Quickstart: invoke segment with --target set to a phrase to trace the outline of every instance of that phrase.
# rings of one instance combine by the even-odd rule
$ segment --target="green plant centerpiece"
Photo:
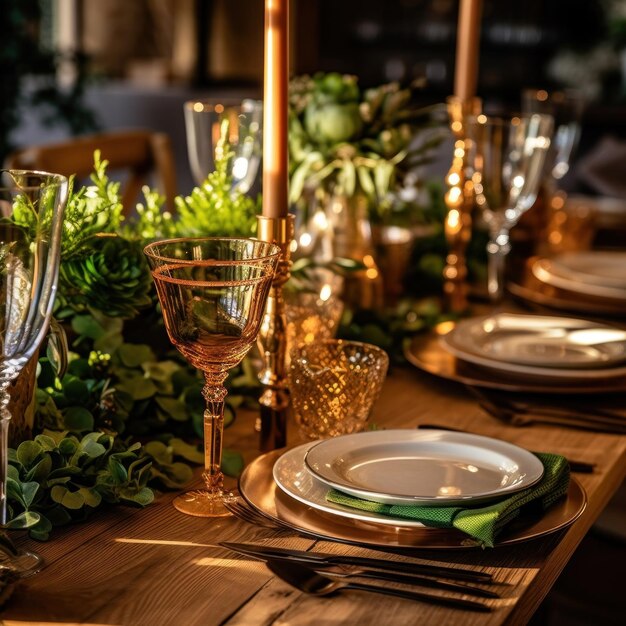
[[[290,202],[297,207],[297,239],[299,248],[295,255],[312,256],[324,261],[337,257],[349,258],[365,264],[362,274],[351,274],[352,284],[346,291],[355,291],[355,305],[374,304],[379,274],[376,265],[375,241],[372,237],[372,227],[388,224],[402,213],[408,223],[412,211],[424,196],[414,193],[414,201],[400,200],[399,192],[407,183],[407,176],[414,176],[408,184],[415,190],[420,181],[415,176],[421,166],[428,162],[447,131],[445,110],[441,105],[419,106],[415,100],[423,84],[418,80],[406,87],[391,83],[369,89],[361,89],[355,76],[328,73],[295,78],[290,85],[289,141],[290,169]]]
[[[107,178],[106,163],[96,152],[92,184],[70,192],[63,229],[61,260],[55,318],[66,330],[69,340],[68,367],[61,365],[63,353],[53,341],[37,363],[37,385],[34,397],[34,430],[32,438],[19,442],[10,450],[8,490],[9,528],[28,529],[33,538],[47,539],[54,527],[87,518],[92,511],[106,504],[124,503],[142,507],[153,501],[155,488],[180,488],[193,477],[191,464],[203,462],[202,442],[204,401],[201,395],[202,381],[169,344],[142,249],[147,241],[168,237],[224,235],[253,236],[259,201],[232,191],[227,160],[233,157],[226,144],[223,155],[203,185],[176,199],[177,219],[163,211],[163,197],[145,187],[145,200],[132,220],[124,220],[118,183]],[[234,408],[245,402],[256,403],[256,378],[247,362],[231,374],[227,424],[234,418]],[[235,477],[243,467],[242,456],[235,451],[224,450],[223,471]]]

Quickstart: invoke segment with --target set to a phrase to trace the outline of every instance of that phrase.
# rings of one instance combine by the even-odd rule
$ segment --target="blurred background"
[[[91,130],[136,127],[167,131],[175,147],[180,191],[185,192],[193,185],[187,166],[182,103],[192,97],[231,95],[235,97],[261,96],[263,64],[263,1],[257,0],[104,0],[3,0],[1,71],[3,87],[0,94],[0,157],[17,147],[48,142]],[[581,158],[605,135],[622,138],[626,133],[626,0],[527,0],[517,3],[485,0],[483,10],[478,90],[486,109],[519,106],[521,89],[528,87],[549,89],[571,87],[583,90],[589,102],[583,118],[583,132],[576,158]],[[297,0],[292,3],[291,74],[333,70],[357,75],[363,87],[397,80],[405,83],[422,76],[427,83],[420,95],[426,103],[443,101],[453,90],[458,0]]]

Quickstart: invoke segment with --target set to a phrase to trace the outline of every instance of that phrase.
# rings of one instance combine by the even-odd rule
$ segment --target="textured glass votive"
[[[335,336],[344,308],[343,302],[335,296],[328,296],[324,293],[306,292],[300,292],[286,296],[286,303],[287,339],[289,352],[308,344],[319,341],[331,339]]]
[[[389,360],[387,354],[381,349],[373,345],[359,342],[340,340],[328,340],[305,346],[292,354],[290,369],[290,389],[293,414],[303,433],[311,439],[329,437],[361,431],[365,428],[372,406],[378,397],[387,371]]]

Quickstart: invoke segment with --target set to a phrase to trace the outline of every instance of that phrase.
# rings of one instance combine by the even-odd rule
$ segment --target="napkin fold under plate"
[[[567,493],[570,475],[569,465],[564,456],[547,453],[535,453],[544,466],[544,474],[538,483],[505,498],[478,507],[450,506],[388,505],[358,498],[333,489],[326,496],[327,500],[337,504],[370,512],[374,512],[394,517],[414,519],[429,527],[459,529],[484,547],[493,547],[497,536],[510,522],[520,516],[524,509],[545,510]]]

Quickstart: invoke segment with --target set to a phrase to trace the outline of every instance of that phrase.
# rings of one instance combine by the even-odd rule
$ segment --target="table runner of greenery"
[[[254,235],[260,200],[233,191],[227,163],[232,156],[223,132],[223,155],[203,185],[194,189],[189,196],[176,198],[176,218],[163,211],[164,200],[156,191],[144,188],[144,201],[131,219],[123,219],[118,183],[107,178],[106,164],[96,152],[92,184],[71,192],[65,216],[55,317],[67,331],[70,349],[67,370],[61,372],[53,343],[37,365],[34,439],[21,442],[9,455],[8,503],[10,522],[6,527],[28,529],[32,537],[47,540],[53,527],[84,519],[94,510],[107,503],[125,503],[143,507],[154,499],[154,489],[180,488],[192,478],[191,464],[201,464],[204,402],[201,395],[202,382],[197,372],[190,369],[167,339],[149,271],[141,249],[150,240],[181,236]],[[407,287],[409,297],[389,311],[346,311],[339,334],[380,345],[399,361],[404,338],[441,320],[441,272],[446,251],[443,223],[445,209],[441,185],[429,185],[431,210],[420,217],[433,226],[433,234],[414,248],[417,255]],[[233,420],[235,408],[243,404],[256,406],[259,389],[252,362],[246,360],[228,376],[227,423]],[[377,102],[386,124],[407,123],[397,112],[407,94],[385,87],[365,95],[370,107]],[[326,106],[334,98],[341,100],[347,84],[353,97],[355,85],[343,77],[339,96],[326,94],[328,80],[315,83],[325,97],[314,99],[315,107]],[[300,258],[294,265],[292,287],[305,288],[312,261]],[[242,456],[235,451],[224,450],[223,471],[234,476],[242,470]],[[355,263],[347,259],[330,262],[335,271],[349,271]],[[392,98],[393,108],[382,105]],[[340,170],[346,168],[345,153]]]

